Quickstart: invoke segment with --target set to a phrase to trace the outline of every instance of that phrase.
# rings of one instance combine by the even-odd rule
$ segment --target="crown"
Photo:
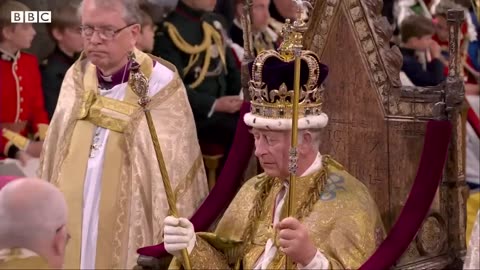
[[[282,29],[283,41],[278,50],[266,50],[259,53],[250,67],[249,93],[251,98],[251,111],[243,117],[246,124],[253,127],[275,130],[290,130],[293,113],[294,81],[295,67],[295,58],[300,57],[300,85],[298,109],[298,129],[315,128],[323,128],[328,121],[328,117],[322,112],[323,94],[324,89],[322,84],[328,74],[328,67],[320,62],[318,57],[314,52],[302,49],[303,33],[306,29],[306,23],[298,18],[293,24],[287,19]]]

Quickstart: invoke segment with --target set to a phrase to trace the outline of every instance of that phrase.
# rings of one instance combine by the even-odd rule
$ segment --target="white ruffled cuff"
[[[330,265],[328,260],[318,249],[315,255],[311,261],[305,266],[298,264],[297,267],[300,270],[314,269],[319,270],[328,270]]]
[[[188,251],[188,255],[189,253],[190,255],[193,250],[195,246],[196,242],[196,234],[194,234],[193,238],[191,238],[188,244],[187,251]]]
[[[218,101],[215,101],[212,106],[207,116],[209,118],[212,116],[215,111],[215,106],[217,102]]]

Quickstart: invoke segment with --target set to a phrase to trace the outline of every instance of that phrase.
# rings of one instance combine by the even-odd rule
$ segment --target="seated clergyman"
[[[327,76],[327,67],[319,62],[318,56],[310,51],[302,51],[301,60],[300,95],[297,151],[298,155],[292,215],[287,218],[287,206],[289,202],[289,155],[292,125],[292,112],[294,61],[288,57],[288,51],[281,47],[282,54],[272,50],[263,51],[256,58],[253,64],[250,84],[251,112],[245,115],[244,121],[250,127],[255,139],[255,152],[265,172],[249,180],[241,189],[226,211],[213,233],[194,233],[194,227],[187,219],[168,216],[164,223],[164,238],[166,250],[176,258],[172,263],[173,268],[185,263],[181,255],[181,250],[187,248],[192,269],[225,269],[234,267],[238,269],[284,269],[287,255],[300,269],[358,269],[376,249],[383,239],[384,229],[377,206],[366,187],[329,156],[320,154],[318,150],[321,138],[320,131],[328,123],[328,117],[322,110],[321,84]]]

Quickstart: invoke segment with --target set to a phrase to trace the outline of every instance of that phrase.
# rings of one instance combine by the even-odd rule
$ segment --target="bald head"
[[[43,180],[37,179],[24,178],[11,181],[0,190],[0,222],[0,248],[27,248],[40,255],[46,250],[39,250],[51,245],[58,231],[65,227],[67,220],[67,209],[65,199],[59,190],[51,184]]]

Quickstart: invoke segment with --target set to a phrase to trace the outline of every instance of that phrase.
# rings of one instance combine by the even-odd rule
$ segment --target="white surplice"
[[[464,264],[464,270],[476,270],[480,269],[480,210],[479,212],[478,210],[476,219],[470,240]]]
[[[99,206],[101,194],[101,182],[103,171],[103,165],[105,154],[105,148],[110,130],[98,126],[95,131],[94,138],[92,144],[96,144],[97,149],[93,149],[88,162],[84,184],[83,199],[82,237],[81,252],[81,269],[95,269],[96,253],[98,230],[99,210]],[[174,78],[174,74],[171,70],[157,62],[156,62],[151,75],[149,83],[149,95],[152,96],[156,94],[168,84]],[[127,82],[117,85],[108,90],[100,89],[100,95],[110,98],[120,100],[124,98],[127,87]]]

